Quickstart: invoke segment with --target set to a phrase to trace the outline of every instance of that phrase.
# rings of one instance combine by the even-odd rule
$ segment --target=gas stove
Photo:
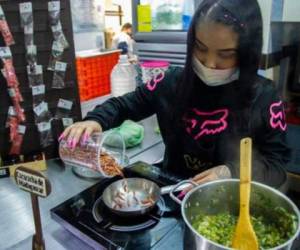
[[[168,195],[162,195],[155,208],[145,215],[133,217],[121,217],[110,212],[104,205],[102,201],[101,196],[105,188],[111,183],[121,178],[115,177],[110,179],[104,179],[92,186],[52,209],[51,210],[51,217],[69,231],[95,249],[123,250],[171,250],[196,249],[192,242],[191,235],[187,234],[184,229],[184,224],[181,218],[180,211],[180,206],[172,201]],[[160,186],[165,186],[177,183],[182,179],[172,174],[164,171],[159,168],[142,162],[137,162],[127,167],[125,173],[125,177],[141,177],[149,179],[155,182]],[[300,241],[299,239],[294,242],[292,250],[296,250],[300,249]]]
[[[161,249],[183,250],[183,223],[180,216],[180,207],[171,200],[168,195],[162,195],[155,208],[145,215],[132,217],[122,217],[111,213],[102,202],[101,195],[105,188],[111,183],[121,178],[115,177],[110,179],[103,179],[96,184],[57,206],[51,210],[51,217],[76,236],[91,246],[96,249],[132,249],[136,250]],[[169,173],[163,172],[160,168],[152,166],[142,162],[138,162],[126,168],[125,177],[142,177],[155,181],[158,185],[163,186],[174,184],[180,181],[181,179]]]

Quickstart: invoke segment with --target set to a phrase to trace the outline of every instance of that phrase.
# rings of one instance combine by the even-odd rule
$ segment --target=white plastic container
[[[59,148],[59,154],[61,159],[65,164],[70,166],[82,168],[83,167],[94,170],[104,177],[112,177],[116,175],[122,175],[122,167],[124,166],[125,156],[125,143],[122,136],[120,134],[120,141],[119,146],[114,148],[104,147],[105,141],[110,135],[119,133],[113,132],[106,133],[96,133],[92,134],[88,140],[84,143],[80,142],[73,150],[68,145],[67,140],[63,139],[60,143]]]
[[[136,83],[136,79],[137,73],[134,67],[135,66],[128,62],[128,56],[126,55],[120,55],[118,64],[116,64],[111,73],[111,95],[115,97],[123,95],[129,92],[131,92],[135,90],[137,84]]]

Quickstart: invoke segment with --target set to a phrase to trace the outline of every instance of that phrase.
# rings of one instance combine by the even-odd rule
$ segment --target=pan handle
[[[195,187],[198,185],[194,182],[190,180],[185,180],[183,181],[182,181],[175,186],[171,191],[169,195],[170,195],[171,199],[173,200],[180,205],[182,204],[182,201],[178,198],[175,196],[174,192],[176,192],[181,186],[186,184],[190,184]]]

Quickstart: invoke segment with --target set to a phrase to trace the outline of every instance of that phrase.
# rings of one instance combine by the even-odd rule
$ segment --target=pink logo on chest
[[[187,126],[186,131],[193,136],[194,139],[196,140],[205,135],[214,135],[220,133],[225,130],[228,126],[228,124],[226,120],[228,116],[229,112],[228,109],[222,109],[211,112],[204,112],[200,111],[195,108],[194,108],[190,114],[185,116],[183,119],[186,122]]]
[[[156,88],[158,83],[162,81],[164,79],[165,75],[163,72],[161,73],[157,76],[156,76],[148,81],[146,85],[149,91],[154,91]]]
[[[287,127],[287,125],[285,121],[285,116],[282,105],[282,101],[280,101],[272,104],[271,105],[269,111],[270,109],[270,124],[273,129],[277,129],[278,128],[282,130],[283,131],[285,131]]]

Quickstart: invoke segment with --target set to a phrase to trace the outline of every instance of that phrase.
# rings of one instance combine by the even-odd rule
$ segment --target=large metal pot
[[[186,225],[187,232],[185,237],[189,237],[186,249],[191,250],[228,250],[233,248],[225,247],[209,240],[197,232],[192,225],[198,214],[217,214],[225,212],[229,212],[231,214],[238,215],[239,209],[239,179],[228,179],[226,180],[219,180],[210,182],[196,187],[186,195],[182,202],[175,197],[171,191],[170,195],[172,199],[181,204],[181,212]],[[297,230],[291,238],[283,244],[271,249],[274,250],[292,249],[291,248],[293,242],[299,234],[300,228],[300,216],[298,208],[294,204],[293,202],[282,193],[268,186],[256,182],[252,182],[251,191],[251,197],[250,206],[251,214],[260,215],[265,217],[277,219],[274,209],[276,207],[283,207],[287,212],[296,216],[298,225],[297,226]]]

